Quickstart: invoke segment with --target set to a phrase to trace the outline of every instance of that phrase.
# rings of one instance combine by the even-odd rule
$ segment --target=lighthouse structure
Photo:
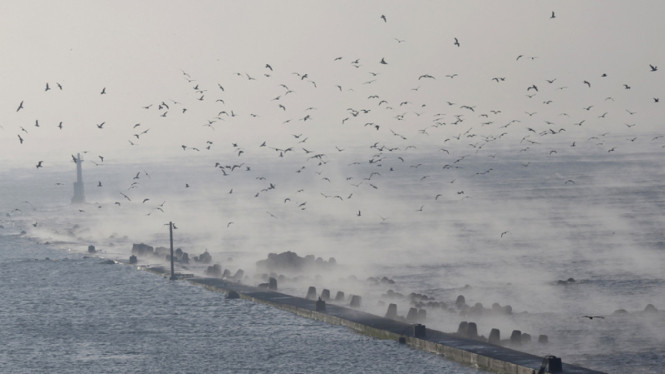
[[[72,204],[84,204],[85,200],[84,187],[82,177],[82,160],[79,152],[76,159],[77,173],[77,180],[74,184],[74,194],[71,201]]]

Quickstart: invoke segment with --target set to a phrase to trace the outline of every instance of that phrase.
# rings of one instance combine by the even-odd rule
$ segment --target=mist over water
[[[523,346],[528,353],[560,355],[565,361],[612,373],[663,373],[665,324],[663,313],[643,314],[648,303],[663,311],[665,243],[665,195],[663,83],[662,2],[519,2],[508,6],[498,2],[372,3],[340,2],[335,5],[300,3],[286,11],[281,3],[265,1],[237,4],[133,3],[44,5],[39,14],[19,3],[3,5],[1,25],[16,36],[6,43],[0,82],[0,209],[3,240],[19,235],[80,255],[94,244],[104,257],[127,260],[134,242],[168,247],[168,222],[175,222],[175,245],[193,257],[208,251],[224,269],[245,271],[245,283],[256,285],[265,281],[254,264],[271,253],[294,252],[338,261],[334,272],[288,274],[279,291],[304,297],[309,285],[363,296],[363,309],[384,316],[388,302],[397,302],[399,315],[406,315],[410,302],[386,298],[387,291],[424,294],[453,308],[458,294],[469,304],[512,306],[512,316],[462,316],[458,310],[428,310],[427,327],[454,333],[462,320],[476,322],[482,335],[497,327],[506,339],[512,330],[549,336],[549,345]],[[86,205],[70,205],[76,169],[71,157],[82,155]],[[188,296],[183,306],[206,292],[175,284]],[[205,266],[193,264],[178,271],[202,276]],[[166,265],[161,259],[138,259],[141,266]],[[156,287],[164,279],[131,273]],[[384,276],[396,282],[373,284],[365,279]],[[57,280],[64,271],[45,270]]]

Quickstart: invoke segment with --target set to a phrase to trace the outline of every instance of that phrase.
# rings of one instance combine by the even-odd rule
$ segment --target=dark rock
[[[235,291],[229,291],[229,292],[226,297],[226,299],[239,299],[240,297],[240,295]]]
[[[262,283],[258,285],[258,288],[267,289],[268,289],[269,285],[268,283]]]
[[[204,273],[206,275],[211,277],[220,278],[222,277],[222,268],[220,264],[215,264],[211,266],[208,266]]]
[[[645,307],[644,312],[647,313],[658,313],[658,310],[654,305],[650,304],[649,304]]]
[[[628,311],[624,309],[618,309],[613,312],[613,315],[621,315],[628,314]]]
[[[548,336],[546,335],[539,335],[538,342],[538,343],[543,344],[547,344],[548,342]]]
[[[225,278],[229,278],[231,277],[231,273],[229,269],[225,269],[223,272],[221,279]]]
[[[345,296],[344,292],[340,291],[338,291],[336,295],[335,301],[338,302],[343,302],[345,297]]]
[[[115,261],[111,260],[112,259],[109,259],[105,260],[99,263],[102,264],[111,265],[115,264]]]
[[[524,343],[530,343],[531,341],[531,335],[527,333],[523,333],[521,336],[521,342]]]
[[[132,250],[131,252],[132,254],[138,256],[136,257],[148,256],[153,254],[153,247],[142,243],[138,244],[133,244]]]
[[[193,258],[195,262],[204,263],[202,264],[207,264],[212,262],[212,257],[206,250],[204,253],[198,256],[196,256]]]
[[[352,295],[351,299],[350,306],[353,307],[359,308],[361,306],[361,302],[362,298],[360,296],[356,295]]]
[[[131,255],[133,256],[130,256],[129,261],[130,264],[136,264],[137,262],[137,257],[135,255]]]
[[[269,280],[268,285],[269,283],[269,290],[275,291],[278,289],[277,285],[277,281],[274,277],[270,277]]]
[[[465,298],[463,295],[459,295],[457,298],[455,303],[458,308],[461,309],[463,305],[466,305]]]
[[[512,314],[512,307],[509,305],[505,305],[507,306],[502,307],[502,312],[507,315]]]
[[[327,301],[330,300],[330,290],[324,288],[321,294],[321,298],[323,301]]]
[[[388,284],[395,284],[394,280],[388,278],[384,276],[381,280],[381,283]]]
[[[238,281],[242,280],[244,275],[244,271],[242,269],[238,269],[234,275],[233,275],[232,279]]]
[[[88,248],[88,253],[95,253],[96,251],[95,246],[93,245],[89,245]]]
[[[270,253],[267,259],[258,261],[256,263],[257,269],[260,271],[281,271],[294,273],[308,271],[314,271],[329,270],[336,265],[336,261],[325,261],[321,258],[316,259],[312,254],[304,257],[300,257],[296,253],[288,251],[278,254],[274,253]]]
[[[154,248],[154,255],[160,257],[162,257],[170,254],[170,248],[166,248],[166,247],[161,246],[159,247]]]

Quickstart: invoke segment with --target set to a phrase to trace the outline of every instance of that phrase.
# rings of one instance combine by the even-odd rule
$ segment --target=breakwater
[[[255,302],[269,305],[305,317],[337,325],[342,325],[364,334],[381,339],[403,340],[406,344],[421,350],[438,354],[450,359],[464,364],[476,366],[481,369],[492,372],[506,374],[535,374],[539,372],[544,358],[504,347],[475,340],[468,339],[426,328],[418,332],[415,325],[393,320],[367,313],[348,307],[331,304],[327,304],[324,311],[317,311],[316,301],[280,293],[278,292],[213,278],[183,277],[183,279],[212,291],[228,294],[234,291],[241,298]],[[561,374],[601,374],[603,372],[595,371],[563,362]],[[143,270],[164,276],[171,276],[167,269],[160,267],[147,267]]]

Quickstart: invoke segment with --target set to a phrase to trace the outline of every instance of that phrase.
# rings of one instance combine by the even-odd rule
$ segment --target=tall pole
[[[171,266],[171,273],[170,280],[174,280],[176,279],[174,269],[174,259],[173,238],[173,223],[169,221],[170,237],[170,250],[171,256],[170,254]]]

